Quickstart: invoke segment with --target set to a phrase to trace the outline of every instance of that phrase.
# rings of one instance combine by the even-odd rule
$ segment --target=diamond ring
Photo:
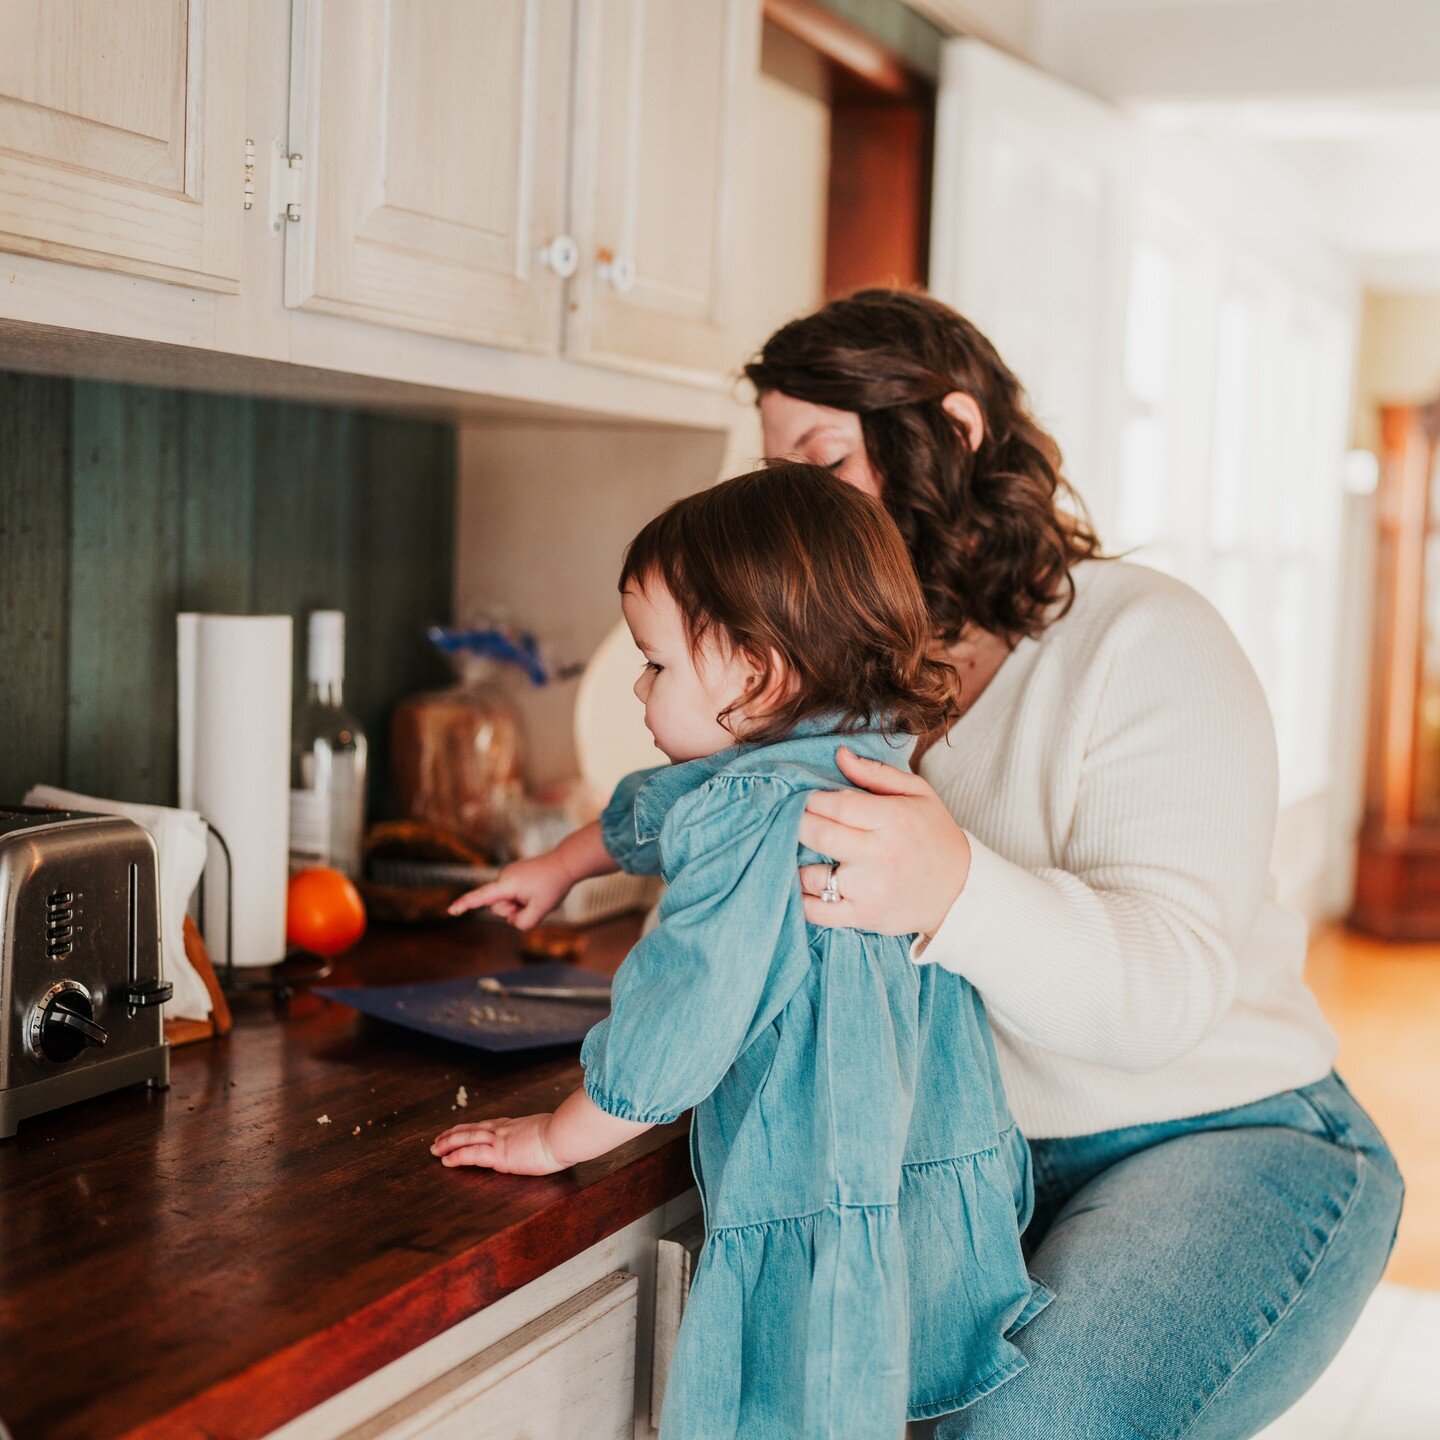
[[[837,873],[840,865],[839,861],[830,863],[830,873],[819,897],[823,903],[837,903],[843,898],[838,890]]]

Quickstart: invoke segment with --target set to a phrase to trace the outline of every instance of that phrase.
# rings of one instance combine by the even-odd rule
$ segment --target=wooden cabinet
[[[0,7],[0,249],[5,255],[0,319],[47,328],[6,338],[24,365],[84,373],[86,335],[180,346],[173,370],[226,385],[331,398],[321,377],[333,374],[670,420],[695,412],[714,425],[740,342],[727,329],[744,125],[759,65],[759,0],[250,0],[6,0]],[[98,339],[91,374],[164,383],[160,356],[147,368]],[[229,357],[294,368],[247,382]],[[690,392],[643,391],[637,377]]]
[[[287,224],[286,304],[437,334],[617,366],[712,380],[734,363],[725,329],[740,129],[758,44],[756,0],[494,0],[480,8],[464,0],[305,0],[297,6],[292,58],[290,152],[299,155],[299,223]]]
[[[573,221],[583,263],[575,281],[566,348],[578,358],[608,364],[716,377],[737,361],[727,350],[726,328],[734,283],[733,234],[742,129],[758,52],[758,11],[752,0],[581,0]]]
[[[630,1440],[634,1427],[633,1401],[638,1281],[632,1274],[611,1273],[346,1433],[343,1440],[544,1440]]]
[[[336,0],[297,0],[292,52],[290,171],[299,178],[298,223],[286,223],[286,305],[484,343],[553,354],[560,344],[562,278],[573,258],[546,263],[566,218],[572,0]]]
[[[1432,942],[1440,938],[1440,400],[1428,405],[1382,405],[1374,627],[1364,820],[1358,840],[1354,906],[1349,918],[1351,925],[1388,940]]]
[[[693,1244],[699,1225],[699,1193],[692,1188],[274,1431],[267,1440],[574,1440],[655,1440],[659,1393],[652,1394],[653,1365],[666,1371],[684,1297],[674,1289],[676,1241]]]
[[[208,290],[239,290],[245,168],[243,117],[247,35],[245,6],[220,0],[7,0],[0,16],[0,249],[164,280]]]

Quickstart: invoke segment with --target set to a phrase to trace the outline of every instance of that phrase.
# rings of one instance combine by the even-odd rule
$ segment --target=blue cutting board
[[[544,962],[496,974],[498,981],[529,986],[591,986],[597,990],[597,1000],[550,1000],[490,995],[478,987],[477,977],[396,986],[312,987],[312,993],[337,1001],[368,1015],[422,1032],[488,1052],[511,1052],[580,1042],[595,1024],[609,1014],[609,982],[602,976],[562,962]]]

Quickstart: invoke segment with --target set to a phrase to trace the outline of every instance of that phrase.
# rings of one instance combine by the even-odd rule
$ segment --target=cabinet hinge
[[[255,158],[255,146],[252,139],[247,138],[245,142],[244,160],[243,209],[248,212],[253,208],[254,196]]]
[[[279,233],[285,222],[298,222],[302,217],[301,207],[304,176],[304,162],[302,154],[288,154],[283,143],[276,138],[274,145],[275,152],[271,170],[271,227],[273,232]]]

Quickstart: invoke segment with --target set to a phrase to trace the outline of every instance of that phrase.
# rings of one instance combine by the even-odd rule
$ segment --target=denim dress
[[[662,1440],[898,1440],[905,1421],[957,1411],[995,1388],[1027,1364],[1010,1338],[1053,1298],[1027,1274],[1019,1237],[1034,1204],[1028,1148],[1008,1112],[982,1001],[960,976],[909,961],[909,937],[807,923],[796,866],[827,860],[798,841],[798,827],[810,791],[848,787],[834,760],[838,745],[907,770],[914,739],[875,728],[841,733],[836,713],[804,719],[784,739],[633,773],[621,781],[600,817],[605,846],[625,871],[664,876],[657,926],[636,944],[614,977],[611,1015],[588,1032],[580,1054],[586,1094],[604,1111],[635,1122],[666,1123],[693,1107],[689,1150],[707,1229],[678,1336],[662,1410]]]

